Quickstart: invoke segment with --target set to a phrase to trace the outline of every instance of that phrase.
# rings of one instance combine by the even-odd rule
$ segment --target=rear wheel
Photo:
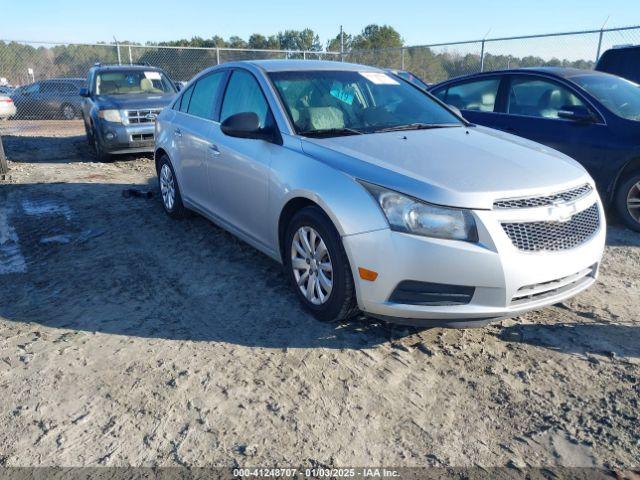
[[[627,178],[619,187],[616,193],[615,203],[617,212],[621,219],[628,228],[640,232],[640,170],[630,174]]]
[[[317,206],[303,208],[291,219],[285,235],[284,262],[287,274],[303,306],[318,319],[324,321],[337,321],[347,319],[358,313],[354,283],[350,267],[340,236],[327,216]]]
[[[60,112],[62,117],[67,120],[71,120],[75,118],[76,116],[76,109],[70,104],[64,104],[61,108]]]
[[[168,156],[164,154],[160,159],[159,163],[158,178],[159,187],[162,201],[165,212],[172,218],[183,218],[187,215],[187,211],[183,204],[180,191],[175,173]]]

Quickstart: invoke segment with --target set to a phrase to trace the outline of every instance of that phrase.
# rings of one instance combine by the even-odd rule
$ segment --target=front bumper
[[[343,243],[351,265],[360,309],[372,316],[405,324],[424,326],[444,325],[457,326],[482,325],[494,319],[513,317],[524,312],[560,302],[587,288],[595,282],[605,243],[606,223],[601,203],[597,199],[601,226],[589,240],[575,248],[554,252],[525,252],[515,247],[503,229],[499,211],[474,211],[480,239],[479,243],[437,239],[401,233],[386,229],[343,237]],[[437,284],[474,287],[473,295],[468,303],[452,305],[423,305],[395,303],[390,300],[395,289],[402,282],[407,280]],[[357,274],[359,266],[379,273],[377,279],[372,282],[360,279]]]
[[[150,123],[135,125],[128,125],[109,122],[102,122],[100,130],[100,141],[106,153],[113,154],[119,154],[136,153],[153,152],[155,141],[154,137],[155,123]]]

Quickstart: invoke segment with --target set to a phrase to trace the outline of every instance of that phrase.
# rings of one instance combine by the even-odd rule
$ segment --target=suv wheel
[[[106,153],[100,143],[98,136],[92,131],[91,137],[89,139],[92,143],[95,157],[98,162],[106,162],[110,161],[111,157],[107,152]]]
[[[182,202],[180,190],[175,173],[168,156],[164,154],[160,159],[158,173],[158,182],[163,206],[166,213],[173,218],[185,218],[187,211]]]
[[[321,321],[336,321],[348,319],[358,313],[353,277],[339,234],[327,216],[317,207],[306,207],[297,213],[289,223],[284,240],[284,262],[288,277],[305,309]]]
[[[68,104],[64,104],[61,108],[61,114],[63,118],[67,120],[71,120],[75,118],[76,116],[76,110],[73,106],[73,105]]]
[[[640,171],[635,171],[619,186],[615,199],[616,209],[621,219],[628,228],[640,232]]]

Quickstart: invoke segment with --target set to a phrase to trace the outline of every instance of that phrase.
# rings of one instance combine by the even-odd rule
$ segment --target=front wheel
[[[354,283],[348,260],[339,235],[329,218],[317,207],[305,207],[293,217],[289,224],[285,235],[284,262],[287,274],[303,306],[318,319],[324,321],[338,321],[348,319],[358,313]]]
[[[640,170],[633,173],[621,184],[616,193],[616,210],[621,219],[628,228],[640,232]]]

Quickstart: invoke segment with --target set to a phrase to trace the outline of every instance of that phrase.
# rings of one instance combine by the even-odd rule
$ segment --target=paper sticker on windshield
[[[376,72],[358,72],[365,78],[375,84],[380,85],[399,85],[400,83],[388,75],[384,73]]]
[[[144,74],[147,79],[152,80],[161,80],[161,77],[160,72],[154,71],[145,71]]]
[[[330,95],[347,104],[352,106],[354,99],[354,94],[343,88],[336,82],[335,82],[330,91]]]

